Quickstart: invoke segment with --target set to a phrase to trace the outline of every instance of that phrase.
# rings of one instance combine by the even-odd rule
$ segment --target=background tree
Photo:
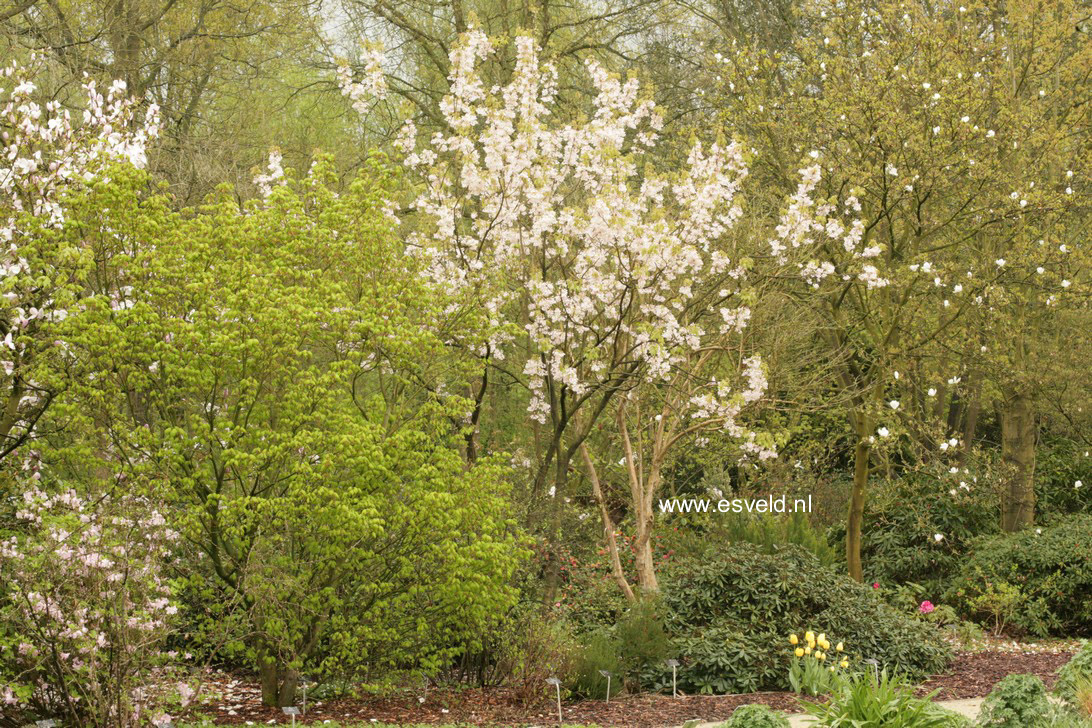
[[[985,8],[874,3],[815,7],[800,24],[808,30],[787,50],[741,47],[737,42],[704,53],[708,75],[699,77],[702,89],[717,88],[724,122],[757,147],[756,176],[784,188],[793,183],[793,170],[801,154],[813,148],[823,168],[822,195],[839,204],[861,205],[861,236],[852,242],[829,235],[822,252],[833,264],[818,290],[803,282],[796,295],[808,308],[825,312],[824,340],[847,402],[854,443],[854,479],[848,517],[847,559],[852,574],[860,576],[858,550],[872,446],[884,413],[902,419],[956,410],[949,430],[958,437],[981,406],[965,404],[980,385],[963,379],[971,369],[957,321],[986,304],[988,292],[1018,289],[1020,270],[1008,262],[1038,256],[1038,242],[1062,210],[1072,205],[1072,184],[1064,170],[1088,157],[1071,132],[1087,123],[1085,63],[1068,64],[1074,55],[1088,52],[1079,28],[1079,8],[1033,3],[1014,4],[1003,24]],[[1039,75],[1064,68],[1082,68],[1066,87],[1079,95],[1054,103]],[[1009,37],[1035,39],[1024,62],[1007,62]],[[938,449],[931,427],[910,426],[925,453]],[[945,403],[912,410],[902,404],[913,385],[918,403],[939,396]],[[862,256],[874,259],[869,277],[847,270],[848,262]],[[807,256],[799,260],[803,274],[814,271]],[[1044,148],[1070,163],[1043,159]],[[816,233],[801,223],[801,241]],[[796,225],[791,208],[782,225]],[[1067,275],[1056,266],[1055,286]],[[894,372],[915,374],[897,381]]]
[[[337,125],[315,93],[308,93],[314,78],[304,79],[299,71],[318,62],[319,30],[324,21],[319,1],[310,0],[234,3],[223,0],[131,0],[12,2],[0,15],[6,53],[25,56],[33,51],[50,62],[49,72],[37,81],[63,102],[88,73],[102,85],[118,80],[125,82],[129,94],[161,109],[163,138],[152,157],[152,169],[167,179],[182,203],[195,203],[222,181],[246,187],[251,170],[274,144],[295,152],[288,121],[304,112],[324,117],[328,127],[319,134],[311,124],[312,138],[292,161],[302,167],[319,141],[334,142],[329,127]]]

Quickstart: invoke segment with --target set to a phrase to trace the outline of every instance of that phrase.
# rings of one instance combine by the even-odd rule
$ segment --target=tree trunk
[[[562,457],[561,447],[555,459],[555,474],[551,504],[551,526],[547,532],[548,546],[550,557],[546,565],[544,597],[544,603],[548,605],[554,603],[561,586],[561,561],[563,541],[562,526],[562,513],[564,498],[567,491],[567,478],[570,459]]]
[[[658,489],[660,470],[662,466],[662,456],[654,451],[646,473],[645,466],[637,461],[625,417],[625,405],[624,400],[619,406],[617,413],[617,420],[624,450],[626,467],[629,479],[634,509],[635,525],[635,538],[634,551],[637,580],[642,595],[655,594],[658,590],[658,582],[655,571],[655,564],[651,540],[654,525],[653,498]]]
[[[1005,470],[1001,522],[1002,529],[1010,532],[1019,530],[1034,523],[1035,506],[1034,475],[1037,433],[1037,426],[1032,400],[1026,393],[1018,391],[1005,399],[1001,407],[1002,449],[1002,463]]]
[[[639,527],[636,548],[635,559],[638,581],[642,594],[655,594],[658,590],[658,581],[655,571],[655,565],[651,542],[652,518],[648,515],[643,527]]]
[[[263,705],[270,707],[286,707],[294,705],[299,678],[298,672],[279,666],[276,659],[259,650],[259,676],[261,688]]]
[[[278,670],[272,659],[268,658],[259,658],[259,675],[261,687],[263,705],[271,707],[276,707],[279,699],[279,685]]]
[[[628,602],[632,603],[636,601],[636,597],[624,573],[615,535],[615,524],[611,517],[599,479],[598,474],[586,445],[582,443],[579,449],[582,456],[599,510],[604,530],[604,540],[610,559],[613,578]]]
[[[846,556],[849,576],[858,581],[863,580],[863,571],[861,553],[863,519],[869,472],[870,447],[867,417],[858,414],[855,418],[855,429],[857,440],[854,452],[854,475],[848,511],[846,542]]]
[[[635,551],[634,556],[638,584],[642,596],[658,592],[658,580],[656,574],[652,543],[652,535],[654,527],[654,516],[652,502],[652,497],[657,485],[654,474],[650,474],[648,483],[642,482],[637,470],[631,466],[631,472],[635,479],[631,484],[634,496],[636,531],[634,545]],[[632,449],[627,447],[627,461],[632,457]],[[653,463],[652,469],[658,466]]]
[[[969,384],[970,398],[963,425],[963,445],[960,455],[960,465],[964,467],[967,463],[974,444],[981,407],[982,391],[982,379],[980,374],[973,369],[969,376]]]

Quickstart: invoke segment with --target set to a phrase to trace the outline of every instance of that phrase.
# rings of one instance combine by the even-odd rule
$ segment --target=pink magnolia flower
[[[925,600],[920,604],[919,609],[920,613],[924,614],[928,614],[934,611],[935,607],[929,600]]]

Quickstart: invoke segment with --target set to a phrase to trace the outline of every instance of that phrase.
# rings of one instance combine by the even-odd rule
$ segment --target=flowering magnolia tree
[[[744,454],[762,459],[774,455],[771,441],[744,426],[744,409],[760,400],[767,385],[762,362],[740,342],[750,317],[748,240],[732,231],[743,210],[737,197],[747,171],[740,144],[695,142],[682,172],[661,174],[645,167],[658,140],[662,120],[635,80],[621,81],[591,61],[585,66],[596,93],[586,120],[566,124],[554,118],[557,70],[540,59],[533,39],[515,39],[515,68],[507,85],[489,87],[482,67],[496,50],[484,32],[471,29],[451,55],[450,92],[440,104],[447,130],[421,141],[412,122],[405,125],[398,140],[407,164],[420,182],[408,244],[425,263],[432,283],[463,297],[465,304],[484,314],[487,337],[450,341],[480,359],[481,373],[472,386],[477,405],[469,418],[475,437],[491,372],[520,383],[529,395],[527,414],[543,434],[533,480],[535,492],[559,498],[566,494],[571,461],[580,452],[600,507],[619,585],[632,595],[619,566],[611,522],[587,439],[604,413],[613,412],[626,462],[632,511],[636,519],[639,583],[648,591],[657,588],[651,557],[652,504],[670,448],[714,433],[737,440]],[[380,65],[372,62],[368,79],[358,84],[342,71],[343,92],[357,105],[382,86]],[[640,391],[655,402],[635,407]]]
[[[0,572],[4,593],[0,608],[0,713],[15,720],[58,718],[71,725],[106,727],[146,725],[148,720],[162,717],[152,713],[152,693],[146,684],[171,617],[175,612],[163,571],[178,535],[146,499],[127,497],[87,498],[67,489],[49,493],[40,486],[41,475],[36,457],[30,456],[23,466],[25,488],[17,511],[15,532],[0,543]]]
[[[725,123],[759,149],[754,173],[775,196],[781,183],[794,177],[796,158],[783,150],[816,150],[803,186],[783,216],[779,236],[802,242],[797,251],[777,239],[769,251],[801,266],[782,288],[810,316],[818,317],[819,344],[850,425],[854,467],[847,524],[847,560],[851,574],[861,577],[860,540],[870,471],[885,460],[936,459],[956,468],[956,477],[969,482],[963,470],[982,409],[994,402],[1003,431],[1002,457],[1007,465],[1002,524],[1010,530],[1030,523],[1034,515],[1035,401],[1056,386],[1060,347],[1046,345],[1041,359],[1037,345],[1062,334],[1060,320],[1079,321],[1085,279],[1080,247],[1087,230],[1080,193],[1088,178],[1088,106],[1080,91],[1087,85],[1086,9],[1079,2],[994,4],[971,1],[954,6],[872,0],[865,2],[820,2],[802,14],[810,30],[795,42],[791,57],[756,47],[732,46],[705,59],[707,73],[694,75],[696,98],[714,98]],[[857,229],[844,215],[861,220]]]
[[[38,379],[35,368],[45,354],[56,349],[55,339],[46,330],[75,311],[91,261],[77,237],[65,234],[68,205],[113,163],[144,167],[146,144],[158,134],[158,110],[153,104],[140,118],[135,102],[125,96],[125,83],[116,81],[103,95],[92,80],[85,85],[86,107],[76,115],[56,101],[38,103],[34,78],[44,69],[37,60],[26,67],[14,63],[0,70],[0,240],[4,249],[0,256],[0,393],[4,401],[0,418],[0,458],[7,456],[30,437],[40,417],[57,393],[56,388]]]

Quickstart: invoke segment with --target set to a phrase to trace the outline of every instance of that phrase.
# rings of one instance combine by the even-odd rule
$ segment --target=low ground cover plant
[[[904,676],[890,673],[885,669],[878,672],[869,671],[858,673],[838,681],[829,701],[824,703],[809,703],[805,705],[807,712],[815,718],[815,725],[827,728],[850,726],[857,728],[963,728],[967,723],[966,719],[941,709],[926,698],[915,698],[912,683]]]
[[[1084,641],[1081,647],[1077,652],[1057,673],[1058,677],[1054,687],[1054,694],[1074,708],[1083,710],[1087,716],[1092,716],[1088,699],[1092,693],[1090,689],[1092,681],[1092,642]]]
[[[780,713],[762,705],[747,705],[739,708],[733,713],[729,720],[720,726],[720,728],[789,728],[790,724],[786,717]]]

